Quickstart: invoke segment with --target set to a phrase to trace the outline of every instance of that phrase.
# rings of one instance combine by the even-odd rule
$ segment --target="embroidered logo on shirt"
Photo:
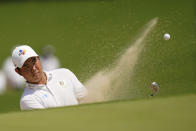
[[[59,81],[59,83],[60,87],[65,88],[67,87],[66,83],[63,81]]]
[[[45,94],[41,97],[44,99],[48,97],[48,96],[49,95]]]

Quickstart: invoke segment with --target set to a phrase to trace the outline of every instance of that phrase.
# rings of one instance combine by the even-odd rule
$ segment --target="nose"
[[[32,70],[34,73],[36,71],[36,67],[37,66],[33,65]]]

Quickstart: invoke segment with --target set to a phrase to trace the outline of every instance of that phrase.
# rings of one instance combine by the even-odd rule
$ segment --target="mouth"
[[[33,75],[33,77],[38,77],[39,76],[39,72],[34,72]]]

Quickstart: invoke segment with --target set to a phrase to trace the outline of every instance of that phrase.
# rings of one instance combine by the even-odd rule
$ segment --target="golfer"
[[[47,108],[58,107],[73,105],[75,105],[79,104],[80,99],[86,96],[87,95],[87,91],[86,89],[77,78],[70,70],[64,68],[58,69],[53,70],[48,72],[43,72],[42,67],[39,56],[36,53],[31,47],[26,45],[22,45],[15,48],[12,53],[12,60],[15,67],[15,71],[26,79],[26,87],[21,98],[20,102],[20,106],[21,110],[43,109]]]

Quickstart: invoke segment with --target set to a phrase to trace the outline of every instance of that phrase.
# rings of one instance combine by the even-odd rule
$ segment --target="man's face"
[[[40,61],[39,57],[31,57],[27,59],[21,68],[17,68],[15,69],[17,73],[24,77],[28,82],[32,83],[36,83],[40,82],[44,74],[42,70],[41,62]]]

